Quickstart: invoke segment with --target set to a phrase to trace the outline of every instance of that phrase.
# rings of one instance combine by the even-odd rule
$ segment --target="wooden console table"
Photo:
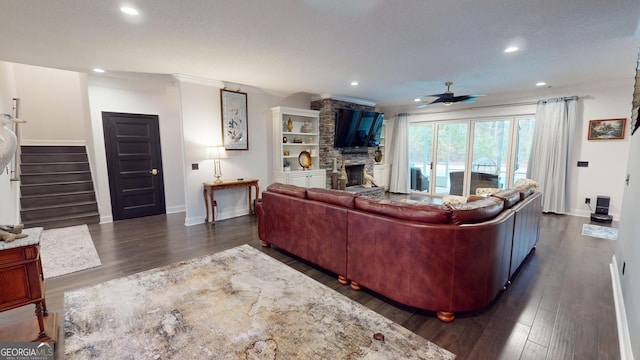
[[[45,284],[40,257],[40,238],[43,228],[33,228],[22,231],[29,236],[9,243],[0,242],[0,284],[2,284],[2,291],[0,291],[0,312],[31,304],[35,305],[35,318],[19,323],[0,328],[0,341],[38,341],[43,342],[56,341],[57,323],[55,314],[48,316],[45,299]],[[8,333],[12,338],[5,338]],[[37,319],[37,328],[34,327]],[[15,337],[24,337],[19,339]]]
[[[211,207],[211,223],[213,227],[215,225],[214,210],[214,192],[219,190],[242,187],[246,187],[248,190],[248,204],[249,214],[253,214],[252,205],[252,187],[255,187],[255,198],[257,202],[259,195],[258,179],[244,179],[242,180],[223,181],[222,183],[207,182],[203,183],[203,193],[206,211],[205,223],[209,222],[209,210]]]

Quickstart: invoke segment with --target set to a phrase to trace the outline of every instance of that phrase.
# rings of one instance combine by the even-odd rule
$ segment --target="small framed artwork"
[[[225,150],[248,150],[248,129],[247,106],[247,94],[242,92],[222,89],[220,91],[221,100],[222,132],[223,143]]]
[[[588,140],[603,140],[624,139],[625,135],[626,123],[626,118],[621,118],[617,119],[590,120],[589,123],[588,136]]]

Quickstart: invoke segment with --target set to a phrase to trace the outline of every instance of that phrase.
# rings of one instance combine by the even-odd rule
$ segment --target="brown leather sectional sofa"
[[[256,206],[259,219],[259,236],[264,246],[272,245],[337,274],[340,282],[358,290],[363,286],[400,303],[417,308],[436,311],[439,319],[446,322],[453,321],[454,313],[481,309],[489,304],[508,283],[538,240],[541,209],[541,194],[531,187],[503,190],[490,196],[463,204],[434,205],[430,204],[414,204],[397,201],[368,198],[341,191],[313,188],[308,189],[274,182],[262,194],[262,202]]]

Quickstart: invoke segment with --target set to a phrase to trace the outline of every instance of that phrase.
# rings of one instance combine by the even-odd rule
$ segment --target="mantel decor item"
[[[624,139],[625,135],[626,123],[626,118],[620,118],[616,119],[591,120],[589,121],[588,140],[601,140]]]
[[[380,147],[378,147],[375,152],[374,155],[374,159],[376,163],[380,163],[382,160],[383,155],[381,150]]]
[[[248,129],[247,106],[247,94],[242,92],[220,89],[221,101],[222,125],[223,142],[225,150],[248,150]]]

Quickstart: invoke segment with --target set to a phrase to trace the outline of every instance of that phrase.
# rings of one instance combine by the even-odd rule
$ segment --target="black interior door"
[[[113,218],[118,220],[166,213],[165,204],[158,115],[151,115],[104,112],[102,113]]]

